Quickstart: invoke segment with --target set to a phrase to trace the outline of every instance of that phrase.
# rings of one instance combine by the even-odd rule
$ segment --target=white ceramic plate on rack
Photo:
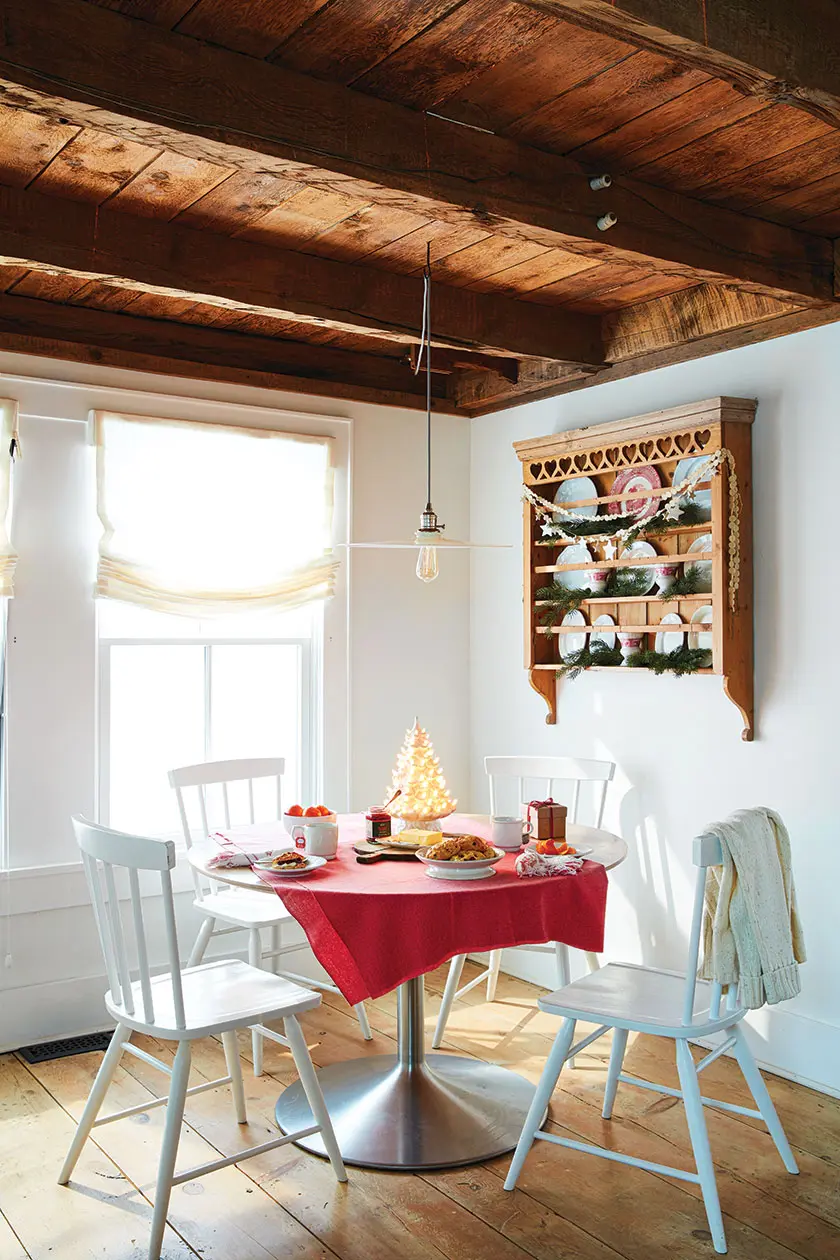
[[[506,854],[500,849],[495,849],[495,857],[465,862],[454,862],[450,860],[436,860],[418,851],[416,856],[426,867],[426,874],[432,878],[457,881],[474,880],[491,877],[496,874],[493,867]]]
[[[591,586],[591,573],[586,570],[575,570],[555,573],[554,580],[556,584],[570,590],[581,590]],[[568,564],[580,564],[593,561],[593,557],[587,546],[583,543],[577,543],[563,549],[558,556],[557,563]]]
[[[621,557],[647,557],[656,558],[658,554],[651,544],[642,540],[637,540],[621,552]],[[645,574],[647,582],[646,588],[640,592],[633,592],[642,595],[648,595],[656,583],[655,569],[642,566],[627,568],[624,573],[641,573]]]
[[[580,500],[598,498],[598,490],[593,481],[587,477],[576,477],[562,482],[555,493],[554,502],[562,505]],[[554,520],[561,524],[565,516],[582,517],[597,515],[600,509],[600,505],[593,505],[568,509],[565,514],[560,512],[554,514]]]
[[[615,631],[611,632],[605,630],[598,633],[592,633],[590,637],[590,645],[595,642],[601,642],[610,650],[615,649],[616,637]],[[593,626],[615,627],[615,620],[608,614],[603,614],[593,622]]]
[[[708,463],[710,457],[704,456],[686,458],[680,461],[675,468],[672,483],[675,486],[690,476],[702,465]],[[705,519],[711,520],[711,507],[712,497],[710,489],[694,491],[693,502],[704,511]],[[682,503],[690,501],[687,495],[681,498]]]
[[[564,660],[583,649],[586,645],[586,634],[559,634],[559,654]],[[561,621],[561,625],[586,626],[585,616],[577,609],[566,614]]]
[[[690,567],[696,567],[700,576],[700,591],[704,593],[712,591],[712,561],[685,562],[685,568],[687,572]],[[703,553],[711,553],[713,542],[711,533],[698,536],[688,549],[688,554]]]
[[[661,631],[656,635],[655,644],[655,650],[659,653],[668,653],[684,646],[685,631]],[[669,613],[664,616],[659,624],[663,626],[668,625],[681,625],[682,617],[677,613]]]
[[[688,644],[691,649],[713,650],[713,636],[711,631],[696,630],[688,633]],[[696,609],[691,618],[691,623],[695,624],[712,621],[714,608],[710,605],[705,605]]]

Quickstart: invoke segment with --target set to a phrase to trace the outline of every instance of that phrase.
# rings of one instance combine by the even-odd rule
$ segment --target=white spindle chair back
[[[152,1029],[156,1023],[139,872],[159,872],[162,906],[165,926],[167,958],[176,1028],[186,1028],[171,873],[176,863],[174,842],[128,834],[104,827],[77,816],[72,819],[91,895],[97,928],[105,962],[112,1002],[129,1016],[137,1017],[131,980],[132,964],[130,945],[132,935],[142,1003],[142,1018]],[[132,934],[127,934],[123,907],[130,902]],[[121,871],[127,872],[128,899],[120,899],[120,891],[125,885]]]
[[[568,810],[568,821],[575,823],[580,821],[581,783],[592,783],[594,796],[593,809],[590,825],[600,829],[602,823],[607,787],[614,774],[615,766],[613,762],[560,756],[487,756],[484,763],[489,782],[491,815],[498,814],[499,779],[515,779],[517,783],[517,804],[527,803],[526,784],[535,784],[538,799],[553,797],[556,791],[555,784],[571,784],[571,800]]]
[[[693,845],[693,864],[697,868],[696,872],[692,919],[689,939],[682,1023],[685,1027],[694,1023],[694,1010],[704,909],[707,868],[722,865],[723,861],[721,842],[717,836],[708,833],[695,838]],[[711,989],[709,1013],[714,1020],[719,1017],[722,989],[718,982],[714,982]],[[737,986],[730,986],[727,997],[728,1009],[734,1010],[737,999]],[[704,1020],[708,1017],[704,1010],[702,1016]]]
[[[185,793],[194,788],[200,823],[201,839],[205,840],[216,829],[233,826],[240,822],[254,824],[257,820],[255,809],[254,782],[274,778],[276,784],[274,820],[282,817],[282,779],[285,769],[285,758],[253,758],[209,762],[177,768],[169,772],[169,781],[175,792],[186,845],[190,848],[193,841],[193,832],[189,818],[191,798]],[[247,787],[247,808],[241,818],[232,811],[230,785],[244,783]],[[210,888],[210,882],[203,882],[198,872],[191,868],[197,897],[203,897]],[[220,794],[211,794],[209,788],[219,786],[221,790]]]

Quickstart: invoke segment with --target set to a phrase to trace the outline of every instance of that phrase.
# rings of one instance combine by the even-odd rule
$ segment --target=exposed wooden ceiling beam
[[[835,0],[706,0],[621,0],[618,8],[609,0],[522,0],[531,7],[658,52],[727,81],[746,94],[799,107],[835,125],[840,125],[840,28]]]
[[[669,274],[732,278],[774,296],[794,293],[811,300],[831,300],[833,264],[827,241],[620,177],[606,193],[591,190],[588,173],[575,162],[302,75],[167,31],[80,0],[5,0],[0,33],[0,99],[51,116],[185,154],[254,171],[269,171],[392,207],[419,211],[458,225],[481,223],[500,231],[594,257],[643,263]],[[619,222],[606,233],[596,225],[606,210],[616,213]]]
[[[132,288],[310,322],[352,332],[368,332],[403,343],[419,339],[422,292],[422,279],[268,247],[17,189],[0,187],[0,262],[20,263],[40,271],[56,270]],[[447,347],[543,357],[585,366],[604,363],[598,318],[438,284],[434,296],[434,342]]]
[[[493,389],[493,381],[485,383],[486,397],[479,380],[471,373],[467,380],[468,388],[461,394],[453,377],[450,382],[450,393],[457,406],[473,415],[482,415],[515,405],[521,401],[535,401],[604,383],[618,381],[645,372],[802,331],[840,320],[840,303],[794,308],[779,303],[775,315],[768,304],[749,313],[742,305],[743,295],[728,292],[733,304],[727,306],[727,289],[702,285],[693,290],[644,303],[604,316],[605,340],[614,347],[613,352],[628,351],[622,359],[586,376],[572,372],[560,376],[557,381],[520,398],[513,385],[507,393]],[[681,323],[689,340],[675,340],[675,327]],[[737,322],[749,317],[753,322]],[[635,352],[628,353],[632,341]]]
[[[0,298],[0,349],[163,374],[205,379],[414,408],[425,408],[424,382],[417,382],[406,363],[398,359],[207,328],[2,294]],[[453,413],[456,405],[442,397],[445,383],[440,377],[434,385],[433,409]]]

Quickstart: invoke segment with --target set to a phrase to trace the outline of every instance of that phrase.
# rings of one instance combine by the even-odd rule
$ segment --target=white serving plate
[[[675,486],[693,474],[698,467],[709,462],[709,456],[696,456],[682,459],[676,466],[671,483]],[[711,489],[694,491],[694,503],[707,514],[706,519],[711,519],[711,508],[712,498]],[[690,501],[688,495],[684,495],[679,502],[683,503]]]
[[[586,645],[586,633],[577,634],[560,635],[559,652],[561,657],[565,660],[583,649]],[[584,615],[578,610],[573,610],[565,615],[560,624],[566,626],[572,625],[583,626],[587,624]]]
[[[592,846],[581,846],[571,845],[576,850],[574,854],[559,855],[545,854],[538,855],[549,860],[563,860],[568,857],[585,857],[593,852]],[[537,842],[532,840],[526,847],[535,851]]]
[[[593,481],[587,477],[577,477],[562,482],[555,493],[554,502],[562,505],[580,500],[598,498],[598,491]],[[575,517],[585,517],[599,514],[599,504],[591,507],[584,506],[568,509],[566,514]],[[564,517],[564,513],[554,513],[555,521],[562,524]]]
[[[682,647],[684,643],[685,631],[674,632],[662,630],[655,635],[655,650],[659,653],[668,653]],[[663,627],[667,625],[681,625],[682,617],[677,613],[669,613],[662,618],[659,624]]]
[[[622,551],[622,558],[636,558],[649,557],[655,560],[659,555],[651,544],[643,540],[636,540]],[[648,595],[656,584],[655,567],[635,566],[627,571],[635,573],[641,572],[645,574],[648,584],[644,591],[639,594]]]
[[[468,862],[456,862],[431,858],[418,851],[416,857],[427,867],[426,874],[433,878],[456,881],[475,880],[489,877],[495,874],[493,867],[506,855],[503,850],[494,847],[495,857]]]
[[[573,571],[555,572],[554,577],[555,584],[570,590],[580,590],[591,587],[592,581],[591,572],[587,570],[571,570]],[[563,549],[558,559],[558,563],[567,564],[581,564],[593,561],[593,557],[588,547],[583,543],[576,543]]]
[[[309,875],[327,864],[327,859],[319,856],[304,854],[307,862],[306,868],[295,870],[278,870],[271,865],[271,861],[258,861],[253,864],[255,869],[270,873],[282,878],[299,878]]]
[[[615,647],[616,639],[616,635],[614,631],[605,630],[598,633],[592,633],[590,636],[590,646],[597,641],[602,642],[611,652]],[[603,614],[593,622],[593,626],[615,627],[615,622],[613,617],[608,614]]]
[[[713,650],[713,636],[712,631],[698,631],[689,631],[688,639],[689,647],[693,649]],[[711,622],[713,618],[713,606],[705,605],[696,609],[691,618],[691,624]]]
[[[684,565],[685,571],[693,567],[699,569],[701,580],[701,592],[710,593],[712,589],[712,560],[704,561],[686,561]],[[712,534],[708,533],[698,537],[688,548],[688,554],[707,553],[712,552],[713,542]]]

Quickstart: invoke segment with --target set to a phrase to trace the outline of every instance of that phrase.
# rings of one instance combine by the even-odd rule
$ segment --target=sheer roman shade
[[[0,399],[0,597],[8,597],[13,595],[14,578],[17,561],[17,555],[11,545],[9,534],[9,522],[11,499],[12,444],[18,442],[18,403],[13,399]]]
[[[97,505],[102,527],[97,583],[97,594],[171,613],[205,616],[294,607],[332,595],[336,566],[331,553],[333,471],[331,439],[267,430],[150,418],[102,411],[93,413],[97,454]]]

